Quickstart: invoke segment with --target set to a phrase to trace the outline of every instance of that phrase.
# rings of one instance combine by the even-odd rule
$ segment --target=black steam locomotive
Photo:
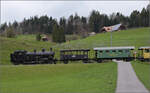
[[[56,59],[54,59],[54,55],[56,54],[52,51],[52,48],[50,48],[50,51],[45,51],[45,49],[41,49],[43,50],[41,52],[37,52],[35,49],[34,52],[28,52],[25,50],[21,50],[13,51],[15,52],[10,55],[11,59],[11,62],[16,65],[21,64],[56,64]]]

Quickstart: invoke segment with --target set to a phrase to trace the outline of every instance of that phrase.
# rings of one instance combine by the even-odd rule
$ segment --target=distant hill
[[[47,50],[51,47],[53,47],[56,52],[58,58],[59,56],[59,50],[62,49],[72,49],[85,48],[89,48],[91,49],[95,47],[106,46],[110,46],[110,32],[106,33],[98,34],[97,35],[88,37],[84,39],[76,40],[75,40],[68,42],[60,44],[56,44],[51,42],[47,42],[37,41],[35,39],[35,35],[22,35],[15,37],[17,38],[12,38],[0,37],[0,64],[11,64],[9,60],[10,60],[10,53],[11,53],[16,50],[23,49],[30,51],[33,51],[33,49],[41,50],[42,48],[46,48]],[[114,32],[112,34],[112,46],[136,46],[136,48],[140,46],[150,46],[150,28],[136,28],[138,29],[133,29],[125,30]]]

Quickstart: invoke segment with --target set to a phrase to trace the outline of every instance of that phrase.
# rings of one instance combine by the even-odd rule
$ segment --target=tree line
[[[10,22],[9,24],[5,23],[1,24],[0,27],[0,33],[3,33],[7,31],[10,31],[10,29],[13,29],[14,33],[19,34],[52,34],[53,37],[52,38],[54,42],[60,42],[58,43],[65,42],[65,35],[68,34],[76,34],[86,37],[89,32],[101,33],[100,30],[103,26],[109,26],[121,23],[125,25],[129,27],[128,28],[144,27],[148,27],[150,25],[149,22],[150,18],[149,20],[150,5],[148,5],[147,8],[143,8],[142,11],[139,11],[135,10],[128,16],[124,16],[121,12],[113,13],[110,15],[105,14],[101,14],[99,11],[93,10],[88,17],[80,16],[76,13],[75,15],[70,15],[68,19],[64,18],[66,17],[61,17],[59,20],[59,21],[52,17],[50,17],[46,15],[40,17],[36,16],[30,17],[29,19],[25,19],[21,22],[14,21],[12,24]],[[11,32],[12,34],[12,31]]]

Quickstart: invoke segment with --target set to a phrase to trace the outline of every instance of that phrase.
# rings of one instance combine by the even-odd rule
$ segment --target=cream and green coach
[[[134,59],[133,50],[136,48],[133,46],[128,46],[124,47],[100,47],[94,48],[95,54],[95,59],[99,62],[103,61],[104,60],[108,60],[117,59],[121,60],[130,61]]]

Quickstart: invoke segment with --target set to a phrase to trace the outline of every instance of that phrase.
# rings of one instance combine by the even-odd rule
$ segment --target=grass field
[[[132,65],[138,77],[149,91],[150,89],[150,63],[145,63],[137,61],[136,62],[132,62]]]
[[[97,64],[99,63],[91,64],[73,64],[64,65],[66,64],[48,65],[27,65],[23,66],[23,65],[16,66],[12,65],[0,66],[0,93],[114,93],[115,91],[116,86],[117,68],[117,64],[112,62],[108,62],[110,63],[105,63]]]
[[[10,53],[11,53],[16,50],[20,49],[24,49],[29,51],[33,51],[33,49],[41,50],[43,48],[49,49],[50,47],[54,47],[53,48],[56,53],[56,57],[59,58],[59,50],[62,49],[69,49],[88,48],[92,49],[93,47],[106,46],[110,46],[110,33],[104,33],[102,34],[98,34],[94,36],[88,37],[84,39],[76,40],[60,44],[57,44],[50,42],[35,41],[35,35],[22,35],[15,37],[17,38],[12,38],[0,37],[0,89],[0,93],[80,93],[78,92],[87,93],[113,93],[115,92],[117,76],[117,64],[115,63],[106,63],[96,64],[98,63],[89,64],[73,63],[65,65],[66,64],[46,65],[21,65],[17,66],[11,65],[10,60]],[[150,28],[137,28],[139,29],[134,29],[126,30],[118,32],[113,32],[113,46],[136,46],[136,48],[140,46],[149,46],[150,44]],[[149,86],[147,82],[146,82],[148,79],[146,75],[148,75],[148,66],[144,64],[134,63],[133,64],[137,74],[148,88],[149,88]],[[145,71],[146,73],[142,76],[141,77],[142,72],[140,71]],[[138,70],[141,69],[143,70]]]
[[[10,38],[0,37],[0,64],[11,64],[10,61],[10,53],[11,53],[16,50],[20,49],[24,49],[29,51],[33,51],[33,49],[41,50],[42,48],[46,48],[47,50],[51,47],[53,47],[56,53],[56,57],[59,58],[59,50],[62,49],[69,49],[88,48],[92,49],[93,47],[106,46],[110,46],[110,33],[105,33],[101,34],[97,34],[97,35],[85,38],[86,39],[75,40],[68,42],[60,44],[56,44],[51,42],[47,42],[37,41],[35,39],[35,35],[22,35],[18,36],[15,38]],[[113,41],[112,39],[113,44],[111,45],[116,46],[136,46],[136,48],[140,46],[150,46],[150,28],[140,28],[136,29],[132,29],[121,31],[111,33],[113,34]]]

